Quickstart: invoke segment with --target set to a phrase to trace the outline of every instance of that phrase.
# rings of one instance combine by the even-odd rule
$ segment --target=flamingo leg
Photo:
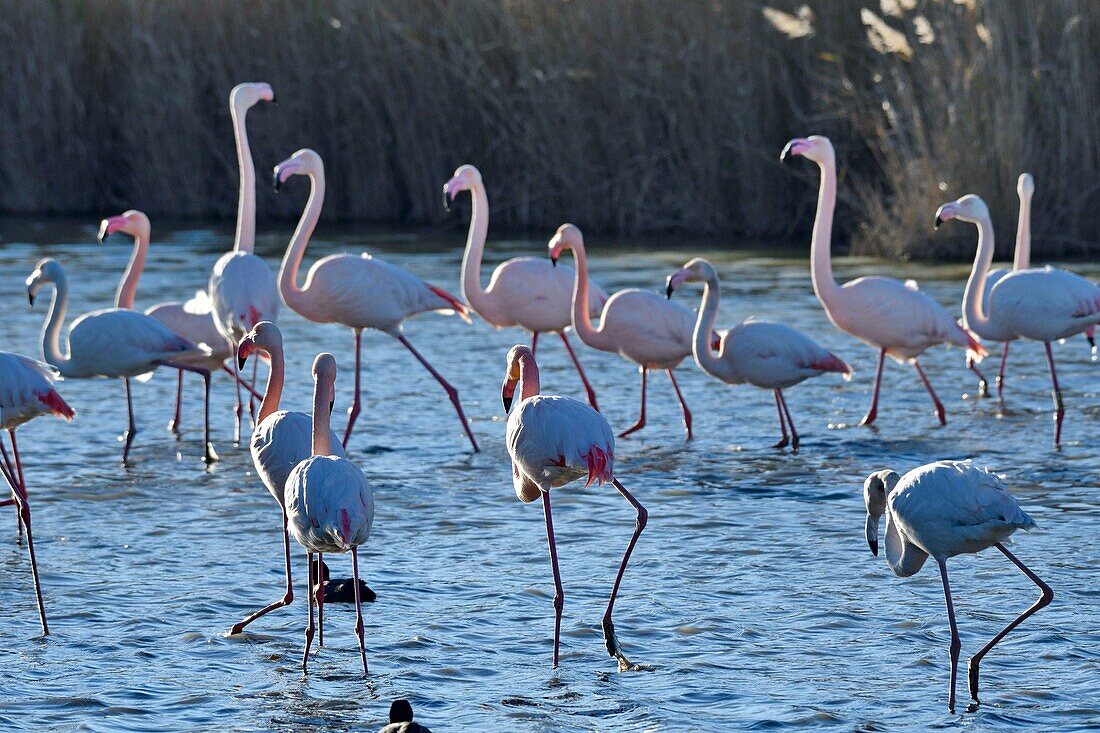
[[[921,381],[930,395],[933,402],[935,411],[941,426],[946,424],[945,410],[943,405],[936,394],[930,382],[927,378],[918,360],[914,359],[913,364]]]
[[[236,393],[235,415],[234,438],[234,445],[240,445],[241,422],[243,414],[243,403],[241,395],[241,384],[248,384],[241,378],[237,358],[231,359],[233,366],[233,373],[235,381]]]
[[[286,592],[282,598],[253,613],[243,620],[234,625],[230,630],[230,634],[240,634],[245,627],[257,619],[276,609],[288,606],[293,600],[293,593],[291,563],[291,552],[289,536],[287,529],[287,516],[285,506],[282,510],[282,519],[285,561]]]
[[[639,417],[635,424],[617,436],[621,438],[625,437],[643,428],[646,424],[646,393],[647,369],[643,366],[639,368],[641,376],[641,407]]]
[[[559,334],[587,393],[588,400],[591,406],[598,412],[599,408],[594,390],[585,373],[565,332],[561,331]]]
[[[782,403],[779,389],[773,390],[779,422],[781,429],[781,440],[772,446],[775,449],[780,449],[786,447],[790,442],[786,426],[785,418],[782,408]]]
[[[6,452],[3,455],[3,461],[0,466],[5,477],[11,476],[14,478],[7,480],[11,488],[11,498],[0,502],[0,506],[14,505],[17,524],[17,545],[22,545],[23,531],[22,518],[14,487],[18,481],[14,477],[17,473],[14,467],[8,459]]]
[[[344,437],[342,443],[344,448],[346,449],[355,423],[361,411],[360,384],[361,358],[361,343],[362,331],[359,329],[355,329],[355,363],[354,396],[353,403],[348,412],[349,417]]]
[[[880,349],[875,378],[872,396],[872,401],[868,411],[859,424],[861,426],[868,426],[874,423],[877,416],[877,409],[880,393],[882,375],[886,353],[885,349]]]
[[[1052,393],[1055,406],[1055,420],[1056,426],[1054,444],[1056,448],[1060,447],[1060,439],[1064,414],[1064,405],[1061,391],[1057,379],[1054,361],[1051,347],[1049,342],[1044,342],[1048,364],[1052,382]]]
[[[305,632],[305,644],[302,661],[303,673],[307,673],[308,654],[315,634],[314,617],[314,557],[313,553],[307,553],[307,569],[308,623]]]
[[[325,593],[325,582],[323,570],[324,565],[323,560],[323,553],[317,553],[317,566],[315,572],[316,585],[314,593],[316,597],[318,618],[318,645],[323,648],[324,633],[323,626],[323,609]]]
[[[15,467],[13,474],[17,473],[19,484],[25,488],[26,484],[21,463],[21,459],[18,450],[15,429],[9,429],[9,434],[12,445]],[[23,530],[21,514],[17,506],[16,511],[18,536],[17,537],[17,544],[22,545]],[[12,503],[15,503],[15,494],[13,490],[13,495]]]
[[[178,440],[181,436],[180,426],[181,418],[181,408],[183,385],[183,371],[178,372],[177,387],[174,416],[168,425],[168,430],[172,432]]]
[[[398,334],[397,338],[435,378],[443,387],[454,407],[465,431],[472,445],[474,452],[480,452],[479,446],[467,420],[460,402],[457,390],[447,382],[413,346],[403,334]]]
[[[951,634],[950,656],[951,662],[951,676],[949,692],[949,710],[953,713],[955,706],[955,686],[957,675],[958,660],[961,644],[956,623],[946,564],[945,560],[938,560],[943,586],[946,606],[948,614]]]
[[[535,331],[537,332],[533,332],[531,346],[532,356],[536,354],[539,332]]]
[[[554,579],[555,591],[553,602],[555,613],[553,654],[552,666],[557,667],[559,660],[560,627],[564,603],[564,594],[560,576],[551,509],[550,493],[543,490],[542,494],[548,544]]]
[[[977,703],[978,699],[979,666],[982,658],[1000,641],[1010,632],[1026,619],[1050,603],[1053,598],[1053,592],[1051,588],[1000,543],[993,545],[999,550],[1029,578],[1041,590],[1041,596],[1025,611],[1008,625],[970,659],[968,665],[968,678],[970,695]]]
[[[686,431],[686,437],[689,441],[693,437],[692,430],[692,415],[685,401],[674,375],[673,370],[666,370],[682,409],[683,415],[683,419]]]
[[[202,368],[168,362],[155,362],[161,365],[184,371],[192,372],[200,375],[204,382],[204,450],[203,461],[208,464],[219,460],[210,440],[210,422],[209,418],[210,408],[210,382],[211,374],[209,370]]]
[[[1004,343],[999,370],[996,382],[997,382],[998,400],[1003,403],[1003,392],[1005,377],[1005,369],[1007,361],[1009,348],[1011,342],[1007,341]]]
[[[648,512],[622,485],[617,479],[612,479],[612,483],[623,497],[627,499],[637,512],[636,527],[625,552],[616,577],[602,622],[605,639],[605,644],[609,655],[617,659],[620,672],[626,671],[634,667],[624,655],[616,637],[612,620],[612,613],[623,575],[630,557],[639,538],[647,523]]]
[[[136,425],[133,412],[131,390],[131,386],[129,378],[124,378],[124,381],[128,412],[128,428],[123,437],[124,441],[123,464],[126,465],[131,446],[137,432]]]
[[[781,390],[776,390],[791,433],[792,439],[791,447],[793,451],[797,451],[800,443],[800,438],[795,427],[787,404]]]
[[[20,477],[21,470],[13,470],[13,466],[1,439],[0,442],[0,453],[2,453],[4,466],[2,472],[11,489],[20,518],[21,524],[25,528],[31,568],[33,583],[43,636],[49,636],[49,630],[46,618],[33,539],[30,508],[25,484]],[[13,442],[13,452],[16,446]]]
[[[988,381],[972,359],[968,358],[966,360],[967,368],[975,373],[979,380],[979,385],[978,394],[979,398],[985,398],[989,396]]]
[[[364,675],[368,675],[368,667],[365,649],[364,626],[360,594],[358,565],[357,552],[357,547],[353,547],[351,551],[352,555],[354,593],[356,608],[356,623],[355,627],[358,638],[364,670]]]

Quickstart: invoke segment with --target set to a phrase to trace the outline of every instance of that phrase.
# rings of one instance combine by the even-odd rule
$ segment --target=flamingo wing
[[[276,321],[278,313],[280,298],[272,271],[262,259],[250,252],[232,251],[222,256],[215,265],[209,281],[209,292],[218,330],[232,343],[236,343],[257,323],[264,320]]]
[[[998,318],[1011,325],[1014,331],[1024,337],[1044,341],[1059,340],[1083,331],[1100,321],[1100,289],[1093,283],[1070,272],[1047,267],[1013,272],[1004,278],[990,294],[990,309],[996,312]]]
[[[312,416],[304,413],[280,410],[267,417],[254,430],[250,440],[250,450],[256,470],[265,486],[280,505],[284,503],[285,486],[292,470],[300,463],[312,456]],[[332,456],[347,457],[338,437],[330,430]]]
[[[70,421],[76,415],[53,386],[53,382],[60,379],[59,373],[50,365],[22,355],[0,351],[0,422],[0,426],[8,430],[41,414],[53,414]]]
[[[374,514],[374,506],[371,488],[361,470],[349,460],[335,456],[313,456],[298,464],[288,477],[285,494],[289,530],[307,550],[315,552],[345,552],[366,542],[371,530]]]
[[[601,483],[612,480],[614,465],[614,436],[605,418],[586,404],[567,397],[536,395],[522,401],[509,417],[506,440],[507,450],[519,475],[544,491],[586,476],[589,484],[595,481]],[[526,481],[517,484],[517,495],[521,485],[526,486]]]
[[[748,319],[727,333],[723,339],[721,357],[730,361],[734,371],[746,381],[765,388],[783,388],[828,371],[850,374],[850,367],[840,359],[800,332],[785,325]]]

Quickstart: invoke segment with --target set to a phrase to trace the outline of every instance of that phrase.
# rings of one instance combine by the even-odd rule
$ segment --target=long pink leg
[[[460,402],[457,390],[446,381],[412,345],[403,334],[398,334],[397,338],[437,380],[443,387],[455,409],[475,452],[480,452],[478,444],[467,420]]]
[[[950,656],[951,662],[951,675],[949,693],[949,710],[953,713],[955,706],[955,688],[956,684],[958,660],[961,644],[956,623],[946,564],[945,560],[938,560],[944,592],[946,606],[948,614],[951,634]]]
[[[284,596],[280,599],[255,612],[243,620],[234,625],[230,630],[230,634],[239,634],[249,624],[273,610],[287,606],[293,601],[293,592],[291,566],[291,553],[289,537],[287,529],[287,514],[283,507],[282,514],[285,561],[285,568],[286,588]]]
[[[638,367],[641,374],[641,407],[639,417],[635,424],[617,436],[621,438],[625,437],[643,428],[646,424],[646,393],[647,371],[645,367]]]
[[[603,629],[605,637],[605,644],[609,654],[617,659],[620,671],[626,671],[634,667],[623,653],[616,637],[612,620],[612,614],[614,605],[625,569],[636,544],[647,523],[648,512],[622,485],[617,479],[612,479],[612,483],[616,488],[631,504],[637,511],[636,527],[622,559],[603,619]]]
[[[1009,624],[969,660],[968,667],[968,676],[970,696],[977,702],[978,699],[979,666],[982,658],[1001,640],[1021,623],[1042,608],[1048,605],[1053,600],[1053,592],[1051,588],[1000,543],[993,545],[999,550],[1029,578],[1041,590],[1041,596],[1028,609]]]
[[[210,422],[209,418],[210,408],[210,371],[202,368],[166,362],[157,362],[158,364],[182,371],[192,372],[200,375],[204,383],[204,450],[203,461],[208,464],[219,460],[210,440]]]
[[[307,570],[308,622],[305,633],[305,645],[302,662],[303,672],[307,673],[308,656],[315,632],[314,619],[314,557],[313,553],[307,553]]]
[[[996,382],[997,382],[998,400],[1003,403],[1003,391],[1005,379],[1005,371],[1009,350],[1010,342],[1006,341],[1004,344],[1000,366]]]
[[[979,398],[989,397],[988,382],[983,373],[978,368],[975,362],[968,357],[966,361],[967,368],[975,373],[979,380],[979,390],[978,394]]]
[[[15,472],[18,476],[18,483],[25,488],[26,484],[20,458],[15,431],[14,429],[9,429],[9,435],[11,440],[15,464]],[[17,506],[16,511],[18,535],[17,540],[17,544],[21,545],[23,533],[21,515]],[[13,504],[15,495],[13,491]]]
[[[692,428],[692,415],[685,401],[674,375],[673,370],[666,370],[682,409],[684,423],[688,441],[693,437]]]
[[[1060,446],[1060,439],[1064,414],[1064,405],[1061,391],[1057,379],[1055,367],[1051,347],[1049,342],[1044,342],[1048,364],[1052,382],[1052,392],[1055,405],[1055,415],[1056,429],[1054,443],[1056,448]]]
[[[358,637],[362,660],[363,664],[364,674],[368,675],[368,668],[365,650],[364,625],[361,603],[359,583],[359,578],[357,554],[357,547],[352,547],[352,555],[354,594],[356,609],[356,632]]]
[[[781,390],[777,390],[780,402],[788,424],[792,437],[792,450],[797,451],[800,442],[800,438],[795,427],[787,404]]]
[[[0,450],[5,466],[2,472],[12,490],[23,527],[25,528],[32,574],[32,580],[42,628],[43,636],[48,636],[49,632],[41,589],[33,538],[30,507],[25,485],[19,477],[20,470],[14,468],[4,447],[2,440],[0,440]]]
[[[587,394],[588,400],[593,409],[599,411],[596,395],[578,359],[572,346],[567,337],[566,333],[562,330],[559,334],[572,361],[577,372],[580,377]]]
[[[361,411],[360,386],[361,356],[361,343],[362,331],[359,329],[355,329],[355,362],[354,395],[353,403],[348,412],[349,416],[344,438],[342,442],[344,448],[346,449],[355,423]]]
[[[318,614],[318,643],[321,648],[324,640],[323,633],[323,609],[325,592],[323,568],[323,553],[317,553],[317,564],[315,573],[316,583],[315,593],[316,597]]]
[[[124,378],[126,396],[128,411],[128,428],[124,436],[125,445],[124,443],[123,464],[126,465],[131,446],[137,432],[136,425],[133,412],[130,381],[129,378]]]
[[[560,576],[551,509],[550,493],[544,490],[542,494],[548,544],[554,579],[555,589],[553,604],[555,612],[553,658],[552,666],[557,667],[559,660],[560,627],[564,603],[564,594]]]
[[[14,487],[18,481],[17,478],[9,481],[11,488],[11,498],[0,501],[0,507],[11,505],[15,505],[15,513],[17,524],[17,545],[22,545],[23,533],[22,517]],[[0,469],[2,469],[6,478],[9,474],[14,477],[17,473],[14,467],[8,463],[6,455],[4,455],[4,464],[0,464]]]
[[[790,442],[786,426],[785,418],[782,408],[782,403],[779,389],[773,390],[779,422],[781,429],[781,439],[771,447],[779,449],[786,447]]]
[[[936,414],[941,425],[946,425],[945,409],[932,387],[923,370],[920,365],[918,360],[914,359],[913,364],[921,381],[930,395],[933,402]]]
[[[179,439],[181,435],[180,427],[181,419],[181,408],[183,385],[183,371],[178,372],[177,388],[174,417],[168,425],[168,429]]]
[[[532,355],[534,356],[537,350],[538,339],[539,337],[539,332],[535,331],[537,332],[533,332],[531,346]]]
[[[867,426],[873,424],[877,416],[877,408],[879,400],[881,381],[886,352],[883,348],[879,353],[871,404],[868,411],[859,424],[861,426]]]

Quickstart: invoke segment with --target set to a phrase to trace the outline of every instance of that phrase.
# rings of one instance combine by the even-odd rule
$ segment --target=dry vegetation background
[[[801,236],[810,226],[817,175],[808,162],[781,169],[776,157],[788,137],[816,132],[834,137],[841,166],[840,239],[857,252],[897,256],[968,256],[971,245],[962,227],[932,236],[929,225],[936,205],[969,191],[983,194],[996,214],[1002,253],[1013,245],[1016,175],[1024,169],[1036,175],[1035,250],[1050,257],[1100,250],[1100,1],[1091,0],[836,0],[753,2],[741,0],[417,0],[222,1],[204,0],[0,0],[0,212],[101,214],[136,205],[154,216],[231,217],[235,212],[237,179],[227,95],[236,81],[270,81],[280,105],[257,108],[248,119],[259,174],[301,146],[314,147],[325,157],[329,180],[326,217],[388,223],[441,222],[440,186],[458,164],[472,161],[482,169],[493,204],[493,227],[547,232],[566,219],[595,231],[628,235],[658,231],[757,237]],[[296,216],[304,196],[271,193],[261,186],[260,216]]]

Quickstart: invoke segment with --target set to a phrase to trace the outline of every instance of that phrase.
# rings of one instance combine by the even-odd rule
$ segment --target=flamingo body
[[[561,264],[554,266],[543,258],[517,257],[500,264],[494,271],[485,292],[488,305],[477,311],[479,315],[496,327],[518,326],[532,332],[560,332],[571,326],[571,303],[575,273],[573,268]],[[588,298],[590,317],[598,317],[608,299],[608,295],[597,286],[591,284]]]
[[[70,328],[68,341],[70,354],[68,361],[55,365],[64,376],[74,378],[107,377],[111,378],[134,377],[149,373],[161,362],[175,362],[184,357],[192,357],[206,353],[149,316],[127,309],[108,308],[87,313],[77,318]]]
[[[1076,274],[1048,266],[1009,273],[991,289],[988,308],[991,320],[996,319],[1020,337],[1038,341],[1055,341],[1075,335],[1100,322],[1100,287]]]
[[[144,313],[163,324],[173,332],[194,344],[207,346],[210,350],[210,355],[186,361],[187,363],[213,371],[221,368],[225,360],[232,356],[233,351],[229,343],[218,329],[214,317],[213,305],[207,292],[201,290],[196,292],[194,297],[184,302],[166,302],[152,305]]]
[[[753,386],[769,389],[784,389],[798,384],[805,380],[829,372],[849,374],[851,370],[846,363],[802,333],[786,325],[760,321],[750,318],[726,332],[719,332],[721,344],[717,357],[729,366],[728,377],[720,377],[729,384],[747,383]]]
[[[276,321],[279,307],[279,294],[272,271],[263,260],[251,252],[235,250],[223,254],[215,264],[209,282],[209,290],[216,327],[223,337],[233,343],[237,342],[260,321]]]
[[[28,357],[0,350],[0,430],[11,430],[40,415],[54,415],[70,421],[76,414],[56,390],[53,383],[60,375],[51,365]]]
[[[312,456],[298,465],[291,471],[286,483],[286,505],[290,532],[307,551],[313,553],[347,552],[368,540],[373,521],[374,507],[371,489],[361,470],[350,461],[337,455]]]
[[[634,289],[626,289],[614,293],[605,304],[598,328],[612,346],[603,350],[613,351],[648,369],[673,369],[692,353],[691,343],[695,317],[692,311],[653,292]]]
[[[295,411],[280,410],[262,420],[253,431],[250,443],[250,450],[256,470],[268,491],[280,505],[284,504],[287,482],[294,468],[312,455],[312,419],[310,415]],[[335,433],[330,430],[331,447],[332,455],[343,458],[346,454]]]

